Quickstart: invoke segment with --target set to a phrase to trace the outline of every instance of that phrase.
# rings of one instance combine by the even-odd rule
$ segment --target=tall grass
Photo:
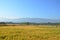
[[[58,27],[56,28],[55,26],[47,25],[40,25],[38,26],[34,25],[36,26],[32,25],[25,25],[23,26],[4,26],[2,27],[1,25],[0,30],[0,40],[60,40],[60,28]]]

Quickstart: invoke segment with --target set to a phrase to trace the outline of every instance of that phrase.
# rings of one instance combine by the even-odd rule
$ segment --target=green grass
[[[26,26],[1,26],[0,29],[0,40],[60,40],[60,28],[58,26],[57,28],[54,26],[46,25],[42,25],[38,26],[30,25],[29,26],[25,25]]]

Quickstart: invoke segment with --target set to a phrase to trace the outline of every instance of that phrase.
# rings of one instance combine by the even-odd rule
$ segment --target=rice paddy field
[[[25,25],[21,26],[0,26],[0,40],[60,40],[60,27],[58,25],[58,27],[51,25]]]

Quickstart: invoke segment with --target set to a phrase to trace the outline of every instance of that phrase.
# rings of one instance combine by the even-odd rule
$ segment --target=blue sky
[[[5,18],[28,18],[26,17],[30,18],[28,17],[33,18],[42,18],[55,19],[60,19],[60,0],[0,0],[0,17]]]

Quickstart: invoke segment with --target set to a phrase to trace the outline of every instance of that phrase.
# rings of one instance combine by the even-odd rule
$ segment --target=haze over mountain
[[[56,23],[60,23],[60,20],[54,19],[55,20],[50,19],[38,18],[25,18],[13,19],[4,18],[0,18],[0,22],[13,22],[17,23],[26,22],[37,23],[49,23],[47,22]]]

